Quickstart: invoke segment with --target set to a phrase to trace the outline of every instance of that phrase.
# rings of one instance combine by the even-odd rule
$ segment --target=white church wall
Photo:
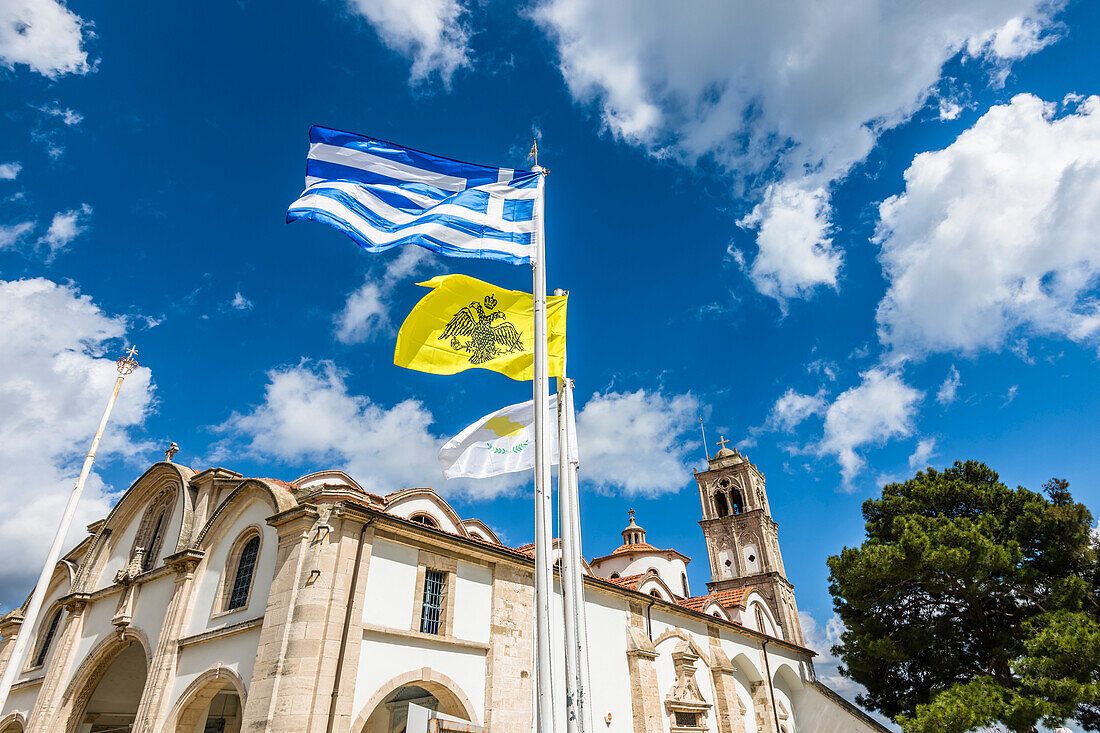
[[[415,548],[378,538],[373,543],[365,588],[363,619],[364,623],[399,629],[409,629],[411,625],[419,552]]]
[[[594,573],[603,578],[610,578],[613,573],[617,573],[621,577],[645,573],[651,568],[655,570],[663,582],[677,595],[683,595],[683,577],[686,573],[686,565],[680,557],[674,556],[670,559],[665,555],[644,555],[632,557],[626,555],[610,557],[597,565],[592,566]]]
[[[383,632],[365,631],[361,648],[353,706],[356,716],[381,687],[395,678],[406,673],[417,673],[425,666],[453,681],[471,703],[480,722],[484,720],[485,664],[486,651],[462,647],[425,636],[414,638],[387,634]]]
[[[877,730],[811,685],[807,685],[793,695],[794,716],[796,721],[796,730],[802,733],[871,733],[877,733]]]
[[[14,689],[9,693],[9,697],[0,717],[5,717],[12,713],[21,713],[25,719],[28,718],[36,700],[40,687],[36,685],[32,687],[20,689]]]
[[[261,630],[258,628],[226,637],[184,647],[180,652],[177,664],[177,669],[172,692],[172,706],[176,703],[187,688],[197,677],[207,670],[220,666],[229,668],[240,677],[247,691],[251,686],[251,677],[260,640]]]
[[[487,567],[459,561],[457,566],[454,609],[455,615],[452,632],[455,637],[488,644],[490,637],[490,620],[492,589],[492,571]]]
[[[441,530],[461,535],[464,531],[451,519],[438,503],[427,496],[415,496],[400,500],[391,507],[387,507],[387,513],[405,518],[409,518],[417,514],[426,514],[435,519]]]
[[[613,732],[632,730],[632,711],[627,650],[626,630],[629,618],[626,605],[622,600],[586,587],[585,593],[590,665],[590,679],[591,689],[589,695],[593,720],[598,730]],[[602,723],[609,712],[612,716],[612,724],[608,726]]]
[[[75,673],[81,661],[105,638],[114,632],[114,628],[111,623],[119,598],[119,593],[113,593],[87,605],[84,612],[81,634],[76,644],[75,662],[67,672],[61,689],[65,689]]]
[[[152,647],[156,646],[175,583],[174,573],[143,584],[138,591],[133,613],[132,626],[141,629],[146,635]]]

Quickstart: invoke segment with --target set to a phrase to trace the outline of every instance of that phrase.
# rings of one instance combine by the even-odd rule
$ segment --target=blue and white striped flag
[[[540,173],[488,167],[460,162],[350,133],[314,126],[310,129],[310,148],[307,160],[305,191],[288,209],[287,222],[302,219],[323,222],[344,232],[368,252],[380,252],[399,245],[415,244],[447,256],[496,260],[516,264],[530,264],[534,255],[535,203],[543,188]]]

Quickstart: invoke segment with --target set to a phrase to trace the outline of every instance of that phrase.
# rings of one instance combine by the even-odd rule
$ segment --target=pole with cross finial
[[[0,682],[0,711],[4,708],[17,672],[23,670],[30,636],[35,627],[54,568],[60,557],[63,544],[73,519],[78,502],[93,464],[97,450],[125,377],[129,375],[139,366],[134,357],[138,352],[132,345],[123,357],[116,360],[117,378],[112,392],[79,475],[70,496],[38,581],[33,591],[8,662]]]

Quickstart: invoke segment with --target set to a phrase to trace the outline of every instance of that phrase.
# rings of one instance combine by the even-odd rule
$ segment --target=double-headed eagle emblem
[[[475,300],[458,311],[452,318],[438,338],[439,340],[450,339],[450,345],[453,350],[469,353],[469,362],[474,366],[504,355],[524,350],[520,335],[514,326],[508,322],[505,312],[494,310],[498,302],[491,293],[483,299],[483,304]],[[496,320],[503,320],[501,324],[493,326]]]

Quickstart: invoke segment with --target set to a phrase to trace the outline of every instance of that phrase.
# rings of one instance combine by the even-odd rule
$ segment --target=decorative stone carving
[[[670,720],[671,733],[691,733],[707,730],[707,711],[712,707],[702,697],[695,675],[695,665],[699,658],[687,642],[681,642],[673,651],[672,658],[677,680],[663,703]]]

